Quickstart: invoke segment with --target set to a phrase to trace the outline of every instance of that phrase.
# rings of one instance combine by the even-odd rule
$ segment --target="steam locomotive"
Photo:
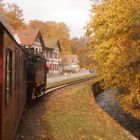
[[[26,53],[28,58],[27,67],[27,103],[30,103],[36,96],[36,99],[39,95],[44,94],[44,93],[46,89],[45,86],[46,88],[46,77],[47,73],[46,68],[46,62],[45,58],[41,55],[33,51],[35,50],[31,49],[27,49],[27,47],[25,51]]]

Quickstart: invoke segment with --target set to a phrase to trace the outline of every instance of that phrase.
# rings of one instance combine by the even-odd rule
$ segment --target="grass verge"
[[[72,86],[59,91],[57,91],[57,94],[53,94],[50,96],[48,101],[46,105],[47,107],[47,112],[41,117],[43,118],[41,124],[42,128],[38,133],[42,135],[43,135],[44,139],[63,140],[129,140],[133,138],[115,121],[108,115],[97,106],[94,100],[93,95],[91,89],[91,83],[86,83],[86,85],[84,84],[80,84],[76,86]]]

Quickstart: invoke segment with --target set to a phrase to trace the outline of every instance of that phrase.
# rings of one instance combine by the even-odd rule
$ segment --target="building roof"
[[[22,45],[27,45],[25,46],[33,45],[40,32],[39,30],[16,30],[14,31],[15,33],[18,37]]]
[[[58,46],[59,51],[61,51],[61,48],[60,43],[58,38],[47,38],[47,40],[45,42],[45,46],[50,49],[54,49]]]
[[[0,15],[0,25],[2,25],[6,31],[12,38],[18,46],[20,46],[19,43],[20,42],[19,39],[14,32],[14,31],[10,25],[10,23],[9,25],[5,17],[1,14]]]

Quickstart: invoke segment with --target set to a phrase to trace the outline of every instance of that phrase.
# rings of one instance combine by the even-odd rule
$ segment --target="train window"
[[[6,63],[5,78],[5,95],[6,99],[5,97],[6,103],[7,106],[9,104],[12,93],[12,52],[9,48],[6,52]]]

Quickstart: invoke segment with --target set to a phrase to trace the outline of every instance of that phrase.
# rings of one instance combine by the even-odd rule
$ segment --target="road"
[[[48,83],[56,82],[64,80],[78,77],[83,76],[91,73],[88,72],[90,71],[80,71],[82,72],[74,73],[65,74],[55,77],[57,76],[53,77],[48,77],[47,80]]]

